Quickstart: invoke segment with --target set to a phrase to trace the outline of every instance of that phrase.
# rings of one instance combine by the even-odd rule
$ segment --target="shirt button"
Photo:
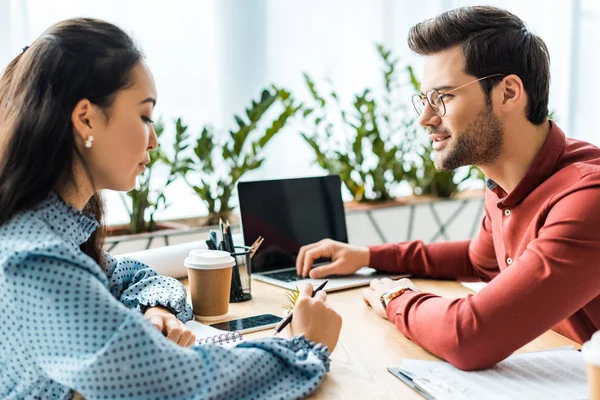
[[[513,261],[510,257],[506,259],[506,263],[509,265],[511,265]]]
[[[506,209],[504,212],[505,216],[507,216],[507,217],[511,215],[511,213],[510,209]]]

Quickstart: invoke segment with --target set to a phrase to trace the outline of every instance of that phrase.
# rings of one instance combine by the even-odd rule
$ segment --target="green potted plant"
[[[397,89],[410,83],[400,83],[397,72],[398,60],[392,58],[390,52],[378,44],[377,51],[384,65],[383,74],[384,90],[382,96],[376,96],[371,89],[364,89],[361,93],[356,94],[350,112],[343,108],[336,92],[331,89],[326,96],[320,93],[311,77],[305,73],[304,77],[312,99],[312,104],[303,109],[303,115],[309,127],[301,134],[315,153],[317,163],[330,173],[339,175],[356,202],[386,201],[392,198],[391,192],[395,184],[404,180],[414,167],[405,161],[405,155],[413,150],[415,138],[418,133],[411,110],[398,97]]]
[[[264,161],[262,153],[266,146],[282,129],[291,117],[295,115],[302,105],[296,105],[289,91],[273,86],[262,91],[258,102],[252,100],[243,117],[235,115],[236,128],[229,131],[229,135],[221,139],[210,126],[205,126],[202,130],[200,136],[196,141],[193,150],[193,157],[187,163],[187,168],[184,175],[187,183],[207,206],[209,215],[207,225],[216,225],[220,218],[227,219],[233,208],[232,199],[237,182],[247,172],[258,169]],[[263,120],[275,112],[275,116],[269,122]],[[188,128],[184,126],[184,131]]]
[[[301,133],[316,154],[316,162],[330,173],[339,174],[356,202],[386,201],[390,199],[392,187],[402,181],[408,182],[416,195],[446,198],[456,193],[460,184],[469,179],[481,179],[482,175],[478,168],[471,167],[464,177],[457,179],[461,172],[453,171],[439,171],[434,167],[432,146],[422,127],[416,125],[416,116],[409,100],[410,92],[420,91],[420,83],[410,65],[403,68],[403,79],[399,75],[399,60],[381,45],[377,45],[377,50],[383,64],[383,94],[377,98],[369,88],[356,96],[350,113],[342,109],[337,93],[332,90],[328,96],[323,96],[317,91],[315,82],[305,73],[304,77],[313,101],[312,107],[305,107],[303,114],[310,125],[311,134]],[[339,128],[344,132],[343,139],[336,138],[334,131]],[[337,121],[331,117],[331,109],[336,109],[339,114]]]
[[[165,194],[166,189],[171,185],[178,175],[185,174],[189,168],[189,160],[181,157],[188,146],[185,142],[188,137],[180,119],[175,121],[175,139],[173,149],[173,156],[169,157],[161,146],[150,152],[150,161],[147,165],[145,170],[138,178],[136,187],[126,194],[129,200],[123,194],[121,197],[129,215],[130,219],[126,233],[133,234],[155,231],[163,227],[158,226],[154,218],[156,212],[166,209],[168,205]],[[158,184],[153,173],[159,166],[168,167],[167,179]],[[160,144],[165,128],[163,122],[159,121],[154,126]]]

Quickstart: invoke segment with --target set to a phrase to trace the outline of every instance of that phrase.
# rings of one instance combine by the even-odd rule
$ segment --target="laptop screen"
[[[237,184],[244,240],[246,245],[250,245],[261,235],[265,240],[252,259],[252,272],[263,272],[295,267],[296,258],[301,246],[327,238],[348,243],[344,210],[341,194],[341,179],[336,175],[322,177],[244,182]]]

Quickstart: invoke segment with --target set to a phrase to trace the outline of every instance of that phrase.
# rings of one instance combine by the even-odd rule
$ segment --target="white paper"
[[[204,324],[199,323],[193,320],[192,320],[185,323],[186,326],[195,334],[197,339],[206,338],[221,334],[226,333],[226,331],[220,330]]]
[[[191,242],[163,247],[140,251],[122,254],[117,257],[120,258],[126,257],[135,260],[140,261],[156,271],[161,275],[177,278],[182,278],[187,277],[187,271],[184,265],[184,261],[191,250],[208,248],[204,241]]]
[[[461,282],[462,285],[476,292],[478,292],[488,285],[487,284],[486,282]]]
[[[468,372],[462,371],[445,362],[414,360],[406,359],[400,367],[403,372],[408,372],[416,382],[438,399],[525,399],[585,399],[589,397],[586,378],[586,366],[582,356],[578,351],[569,349],[554,351],[546,351],[514,355],[487,370]]]
[[[190,250],[201,249],[207,249],[207,244],[203,241],[195,241],[185,243],[139,251],[121,254],[116,257],[121,258],[125,257],[142,262],[162,275],[177,278],[183,278],[187,277],[187,271],[184,265],[184,260],[188,257]],[[243,237],[239,234],[233,234],[232,238],[235,245],[243,243]]]

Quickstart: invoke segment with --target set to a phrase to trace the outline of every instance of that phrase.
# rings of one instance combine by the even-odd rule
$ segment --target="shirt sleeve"
[[[598,283],[600,279],[600,229],[600,207],[595,206],[600,198],[600,187],[578,191],[559,200],[551,208],[537,237],[530,241],[520,256],[481,291],[462,299],[443,298],[429,293],[407,293],[390,302],[387,309],[387,316],[404,334],[424,348],[462,369],[472,370],[490,367],[508,356],[513,352],[577,312],[599,294]]]
[[[425,244],[421,241],[414,241],[395,244],[386,244],[370,246],[370,266],[378,270],[396,273],[407,273],[417,277],[441,279],[456,279],[464,281],[489,281],[499,274],[499,268],[495,255],[492,234],[491,221],[486,206],[486,213],[482,220],[481,228],[477,236],[471,240]]]
[[[167,308],[180,320],[184,322],[191,320],[193,315],[190,305],[186,302],[186,292],[183,284],[174,278],[162,276],[146,265],[138,261],[126,258],[118,259],[105,252],[104,259],[106,272],[109,282],[109,288],[114,297],[129,308],[143,312],[147,307],[160,306]]]
[[[13,260],[3,276],[10,309],[4,311],[21,315],[14,323],[14,333],[26,342],[27,354],[22,355],[37,365],[41,373],[53,380],[80,393],[87,399],[116,398],[138,398],[157,399],[176,398],[197,399],[302,398],[314,391],[329,368],[329,350],[300,337],[290,340],[272,338],[246,342],[230,349],[214,345],[206,345],[183,348],[168,340],[138,312],[129,309],[113,297],[103,281],[90,272],[89,268],[59,256],[59,251],[47,251],[41,255],[29,254],[21,260]]]

